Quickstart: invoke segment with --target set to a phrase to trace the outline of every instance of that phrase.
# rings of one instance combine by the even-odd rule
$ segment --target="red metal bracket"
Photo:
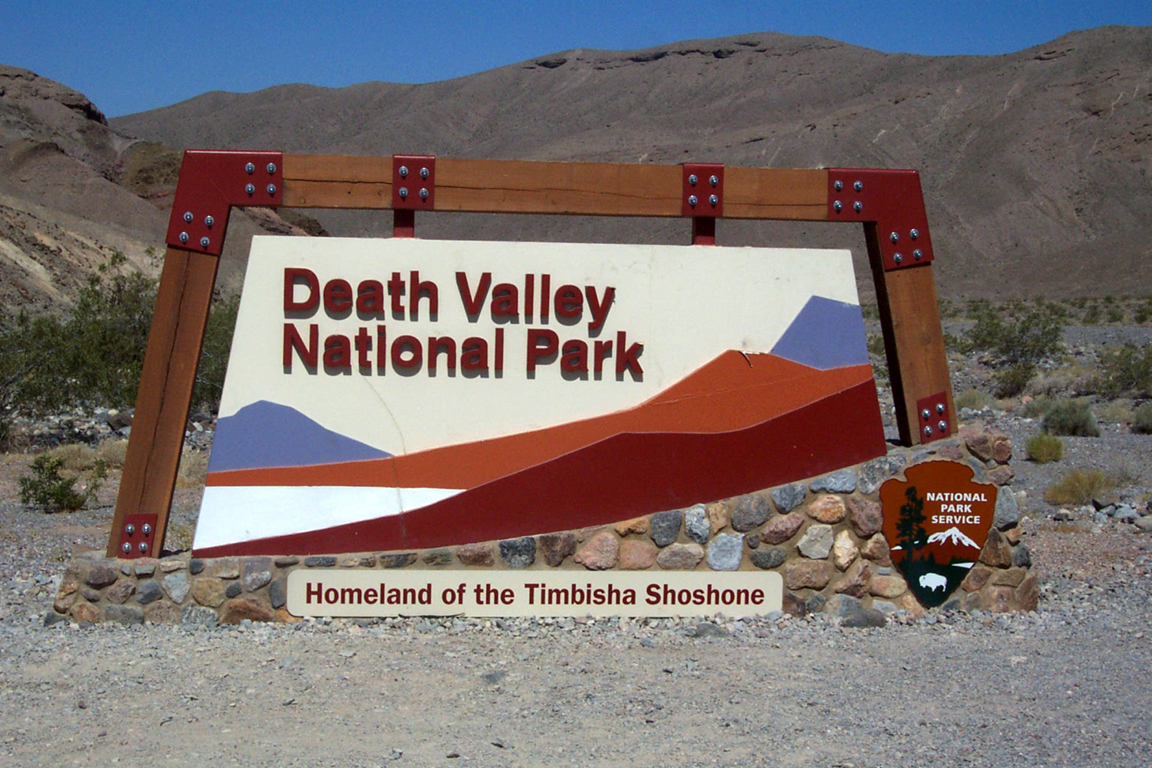
[[[424,155],[393,155],[392,208],[396,210],[435,210],[435,157]]]
[[[154,539],[158,516],[154,514],[126,515],[120,532],[119,557],[123,559],[132,559],[149,556],[159,557],[158,553],[154,552],[155,543]]]
[[[709,163],[683,163],[682,167],[683,171],[682,194],[682,217],[706,217],[717,218],[723,216],[724,165]]]
[[[187,150],[184,155],[166,239],[168,246],[218,255],[222,252],[231,206],[280,206],[283,201],[282,153],[267,151],[227,151]]]
[[[876,224],[884,268],[888,271],[929,263],[933,260],[933,252],[918,171],[911,170],[854,169],[829,169],[828,220]]]
[[[947,409],[947,396],[945,391],[917,400],[917,409],[922,443],[927,443],[950,436],[954,432],[953,418]]]

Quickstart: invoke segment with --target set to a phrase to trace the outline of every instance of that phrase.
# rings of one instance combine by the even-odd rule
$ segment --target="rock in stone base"
[[[237,624],[246,619],[256,622],[267,622],[275,620],[275,614],[270,606],[256,600],[247,598],[240,598],[232,600],[225,604],[220,619],[221,624]]]
[[[619,539],[612,532],[604,532],[591,537],[577,553],[574,558],[574,562],[578,563],[590,570],[607,570],[616,566],[619,556]]]
[[[181,611],[180,620],[182,624],[188,624],[212,627],[218,624],[218,618],[216,612],[208,608],[192,604],[189,604]]]

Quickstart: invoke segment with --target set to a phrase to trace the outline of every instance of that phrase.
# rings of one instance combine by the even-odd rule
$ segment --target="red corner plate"
[[[166,239],[168,246],[217,255],[222,252],[231,206],[280,206],[283,202],[282,153],[269,151],[239,151],[187,150],[184,155]]]
[[[919,176],[916,170],[852,169],[833,168],[828,170],[828,220],[876,224],[881,253],[885,270],[893,270],[930,263],[934,257]]]
[[[723,216],[724,185],[724,168],[723,164],[707,163],[683,163],[682,168],[682,217],[710,217],[714,218]]]
[[[948,410],[946,394],[942,392],[917,400],[917,413],[920,435],[922,443],[927,443],[950,436],[954,431],[954,416]]]
[[[397,210],[435,210],[435,157],[427,155],[393,155],[392,195],[392,209]]]
[[[133,559],[143,557],[156,557],[160,555],[154,551],[155,545],[155,532],[158,516],[153,514],[126,515],[120,533],[120,539],[118,555],[123,559]]]

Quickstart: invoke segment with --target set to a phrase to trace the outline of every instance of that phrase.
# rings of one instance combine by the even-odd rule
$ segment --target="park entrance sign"
[[[194,548],[198,556],[297,554],[431,548],[585,528],[743,494],[875,458],[886,449],[849,251],[348,239],[256,238],[250,257]]]
[[[107,555],[127,560],[162,553],[200,349],[231,209],[238,206],[392,210],[393,238],[382,240],[255,238],[199,521],[188,567],[196,603],[226,622],[288,610],[333,613],[333,595],[351,611],[427,611],[434,594],[444,612],[492,611],[491,594],[514,595],[497,610],[533,613],[543,594],[572,606],[602,593],[618,612],[764,612],[780,605],[803,611],[858,601],[914,599],[892,565],[881,530],[877,480],[901,474],[916,446],[948,438],[925,451],[962,462],[932,272],[933,250],[918,173],[909,170],[739,168],[698,162],[675,166],[470,160],[426,156],[348,157],[196,150],[185,152],[166,239],[168,245]],[[417,211],[682,218],[692,226],[685,247],[417,241]],[[720,218],[856,224],[864,231],[902,451],[886,453],[849,252],[715,247]],[[969,600],[1006,587],[986,571],[1011,562],[1003,536],[988,534],[998,552],[972,567]],[[391,573],[388,579],[343,573],[358,568]],[[185,598],[171,564],[173,606]],[[936,598],[940,581],[928,573],[923,584]],[[151,563],[128,570],[149,580]],[[240,591],[224,582],[243,575]],[[477,570],[516,571],[516,578]]]

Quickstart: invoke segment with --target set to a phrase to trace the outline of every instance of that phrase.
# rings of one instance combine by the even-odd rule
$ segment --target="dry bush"
[[[1063,442],[1059,437],[1045,433],[1039,433],[1029,440],[1027,447],[1027,457],[1037,463],[1046,463],[1061,460],[1063,456]]]
[[[1067,393],[1084,394],[1093,390],[1098,371],[1094,368],[1066,358],[1065,364],[1053,369],[1040,371],[1027,387],[1028,393],[1036,397],[1058,397]]]
[[[123,468],[126,456],[128,440],[106,440],[99,445],[96,450],[96,456],[104,461],[109,468]]]
[[[1134,433],[1141,434],[1152,434],[1152,402],[1148,402],[1136,409],[1133,414],[1133,419],[1131,423],[1131,429]]]
[[[1119,400],[1106,403],[1096,409],[1097,420],[1105,423],[1126,424],[1131,424],[1134,417],[1131,401],[1127,400]]]
[[[954,401],[956,409],[967,408],[975,410],[981,410],[992,407],[995,402],[992,396],[980,390],[974,389],[969,389],[960,393],[954,397]]]
[[[200,451],[184,451],[181,456],[177,480],[177,487],[189,487],[203,485],[206,479],[209,453]]]
[[[96,457],[96,452],[86,444],[65,444],[51,449],[47,452],[49,456],[61,460],[60,468],[72,472],[80,472],[90,469],[94,464]]]
[[[1048,487],[1044,494],[1045,501],[1055,506],[1065,506],[1069,505],[1080,506],[1090,504],[1094,498],[1117,487],[1116,478],[1099,470],[1089,470],[1073,469],[1066,473],[1057,481]]]

